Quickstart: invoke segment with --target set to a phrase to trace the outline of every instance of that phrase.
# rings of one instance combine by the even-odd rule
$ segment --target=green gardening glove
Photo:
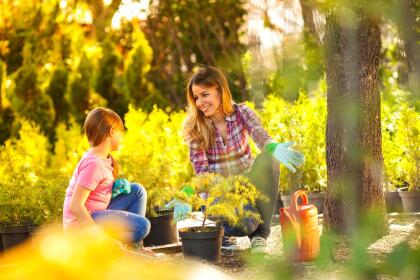
[[[272,156],[286,167],[293,173],[296,171],[295,167],[302,165],[304,162],[304,155],[299,152],[291,148],[289,148],[295,144],[294,142],[288,142],[284,143],[270,143],[265,146],[265,151]]]
[[[129,194],[131,191],[131,186],[127,179],[123,178],[118,178],[120,179],[115,180],[113,184],[112,193],[112,198],[114,198],[121,194]]]

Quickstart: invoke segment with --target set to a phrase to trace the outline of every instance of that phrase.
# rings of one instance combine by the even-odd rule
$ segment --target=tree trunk
[[[315,25],[314,14],[313,15],[314,11],[312,4],[312,2],[307,0],[300,0],[300,3],[302,12],[302,16],[304,23],[304,32],[309,35],[317,46],[321,46],[321,40]]]
[[[331,232],[349,234],[361,224],[363,218],[374,212],[379,215],[375,216],[378,223],[377,228],[379,234],[385,233],[387,227],[382,188],[382,168],[383,162],[381,146],[381,136],[380,95],[378,85],[378,75],[379,55],[381,46],[379,20],[373,16],[369,16],[361,10],[354,10],[356,17],[353,23],[349,23],[342,14],[338,16],[335,12],[329,12],[327,18],[325,40],[326,51],[327,95],[327,108],[328,112],[326,136],[327,148],[327,164],[328,184],[324,215],[324,231]]]
[[[112,19],[114,15],[117,11],[120,5],[121,0],[114,0],[106,7],[103,0],[86,0],[92,13],[93,25],[96,37],[99,42],[101,42],[105,39],[107,32],[107,28],[111,28]]]

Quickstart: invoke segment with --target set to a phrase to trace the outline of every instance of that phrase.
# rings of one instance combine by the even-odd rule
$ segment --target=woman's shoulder
[[[238,116],[242,119],[247,118],[253,112],[251,108],[244,102],[240,103],[235,103],[233,104],[234,110],[234,115]]]
[[[236,103],[233,103],[234,112],[237,113],[235,112],[240,112],[252,110],[246,103],[247,102],[242,102],[238,103],[234,102]]]

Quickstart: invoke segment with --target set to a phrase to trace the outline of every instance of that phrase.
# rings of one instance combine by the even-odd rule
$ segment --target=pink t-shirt
[[[77,225],[76,218],[70,209],[70,202],[76,186],[78,185],[91,191],[85,203],[87,210],[91,213],[98,211],[105,210],[110,202],[112,193],[112,187],[114,179],[112,174],[113,170],[111,158],[103,159],[96,156],[88,151],[84,155],[78,164],[73,174],[66,192],[63,209],[63,224],[65,229],[71,225]]]

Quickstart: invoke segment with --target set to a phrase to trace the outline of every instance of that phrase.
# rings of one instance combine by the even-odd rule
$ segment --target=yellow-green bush
[[[77,163],[89,146],[79,124],[72,122],[68,127],[60,123],[56,128],[57,141],[53,153],[47,139],[34,123],[22,120],[18,139],[10,139],[0,149],[0,220],[14,220],[30,219],[42,222],[59,219],[65,189]],[[122,168],[121,177],[126,177],[132,182],[138,182],[144,185],[148,191],[149,199],[148,212],[153,216],[153,210],[172,198],[174,192],[183,184],[191,179],[193,172],[189,159],[188,148],[183,139],[182,132],[182,123],[186,116],[184,111],[168,113],[155,107],[151,113],[130,107],[125,117],[126,134],[121,148],[115,155]],[[302,95],[293,103],[271,96],[266,99],[262,110],[257,110],[264,126],[276,141],[296,141],[296,148],[305,155],[305,164],[294,175],[281,165],[280,185],[283,192],[296,188],[305,188],[311,191],[325,190],[326,184],[325,142],[326,104],[325,89],[323,85],[318,92],[309,97]],[[382,106],[382,133],[385,179],[394,187],[406,185],[418,186],[419,174],[419,113],[403,102],[394,105],[384,102]],[[252,144],[253,154],[257,153],[256,146]]]
[[[408,103],[402,102],[402,103],[391,105],[386,103],[382,105],[382,145],[384,161],[384,170],[386,186],[391,190],[403,186],[408,186],[410,190],[419,190],[420,170],[420,115],[413,107],[409,107]]]
[[[39,127],[32,122],[22,120],[19,135],[19,139],[8,140],[0,149],[0,184],[0,222],[6,222],[18,224],[24,221],[31,221],[37,223],[51,222],[60,219],[62,210],[62,204],[64,196],[65,184],[68,180],[66,176],[57,170],[52,169],[48,163],[51,155],[49,151],[49,145],[46,137],[41,134]]]
[[[122,148],[118,154],[118,159],[123,171],[122,175],[126,177],[131,181],[141,183],[148,190],[149,210],[153,210],[155,206],[160,206],[171,197],[175,189],[190,178],[192,174],[192,169],[189,163],[188,154],[188,149],[184,142],[181,131],[182,123],[185,116],[184,112],[176,112],[168,114],[162,110],[155,107],[149,115],[140,109],[137,110],[130,106],[129,111],[125,117],[125,125],[127,129]]]
[[[51,158],[51,169],[59,170],[65,174],[71,176],[78,162],[86,151],[89,149],[89,144],[86,137],[82,133],[82,128],[76,121],[72,120],[69,127],[62,123],[59,124],[56,129],[56,134],[57,140],[55,144],[54,153]]]
[[[305,162],[300,169],[299,167],[294,175],[282,165],[280,167],[280,187],[283,193],[299,188],[304,188],[310,191],[324,191],[326,186],[325,140],[326,118],[326,98],[322,90],[316,92],[314,97],[310,98],[305,95],[301,94],[297,101],[292,103],[270,95],[265,101],[263,110],[260,114],[263,125],[274,139],[279,142],[293,141],[297,143],[293,148],[303,153],[305,157]]]

